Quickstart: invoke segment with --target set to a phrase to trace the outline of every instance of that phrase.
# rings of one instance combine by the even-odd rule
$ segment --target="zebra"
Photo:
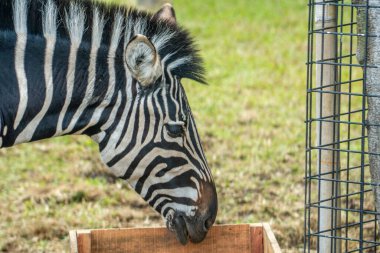
[[[15,145],[63,135],[87,135],[98,144],[102,162],[118,177],[126,181],[164,220],[168,229],[173,232],[180,243],[185,244],[190,240],[195,243],[201,242],[215,221],[218,207],[215,184],[204,153],[181,79],[186,78],[205,84],[204,70],[202,60],[192,38],[187,31],[178,25],[173,7],[167,3],[155,14],[130,8],[85,0],[0,0],[0,149]]]

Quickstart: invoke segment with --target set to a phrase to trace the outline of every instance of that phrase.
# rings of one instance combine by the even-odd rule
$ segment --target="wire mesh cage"
[[[380,213],[376,211],[376,192],[380,182],[380,151],[380,109],[376,107],[380,100],[380,77],[377,81],[374,73],[379,71],[380,45],[380,0],[309,0],[307,76],[306,123],[305,195],[305,229],[304,252],[380,252],[380,239],[378,235],[378,219]],[[378,21],[379,27],[375,27]]]

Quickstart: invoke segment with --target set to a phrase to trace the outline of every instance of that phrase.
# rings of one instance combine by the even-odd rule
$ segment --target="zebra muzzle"
[[[198,209],[194,215],[188,216],[184,213],[180,211],[176,210],[170,210],[166,218],[166,222],[167,228],[175,234],[178,241],[183,245],[187,244],[189,240],[193,243],[198,243],[202,242],[205,238],[209,230],[215,221],[216,216],[218,207],[216,190],[214,184],[204,184],[202,188],[202,198],[198,203]]]
[[[209,224],[203,225],[199,225],[197,221],[198,219],[193,220],[186,217],[181,213],[176,213],[167,220],[167,228],[174,233],[177,239],[182,245],[186,245],[189,240],[194,243],[198,243],[204,240],[207,234],[208,229],[213,224]]]
[[[188,231],[186,225],[186,223],[184,218],[181,214],[173,213],[175,214],[170,214],[168,215],[166,224],[168,229],[174,233],[175,233],[177,239],[182,245],[186,245],[188,241],[189,237]]]
[[[186,223],[182,215],[178,215],[174,220],[174,231],[177,239],[182,245],[186,245],[189,239],[188,231],[186,225]]]

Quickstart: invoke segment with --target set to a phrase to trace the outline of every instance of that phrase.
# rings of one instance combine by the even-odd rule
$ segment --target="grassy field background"
[[[219,197],[219,211],[217,223],[244,223],[265,221],[270,223],[281,246],[287,252],[294,252],[303,246],[304,160],[304,120],[307,22],[307,7],[304,0],[283,1],[279,0],[241,0],[229,1],[207,0],[174,0],[178,22],[188,28],[196,38],[205,60],[209,86],[183,81],[193,110],[209,162],[216,180]],[[69,229],[163,225],[160,217],[120,180],[115,179],[100,162],[96,145],[87,137],[62,137],[0,150],[0,252],[63,252],[68,250],[68,233]]]

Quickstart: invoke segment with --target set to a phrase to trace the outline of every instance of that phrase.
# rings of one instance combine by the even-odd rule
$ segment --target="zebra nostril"
[[[209,217],[209,218],[205,220],[204,227],[205,231],[208,231],[211,227],[213,225],[213,221],[212,217]]]

